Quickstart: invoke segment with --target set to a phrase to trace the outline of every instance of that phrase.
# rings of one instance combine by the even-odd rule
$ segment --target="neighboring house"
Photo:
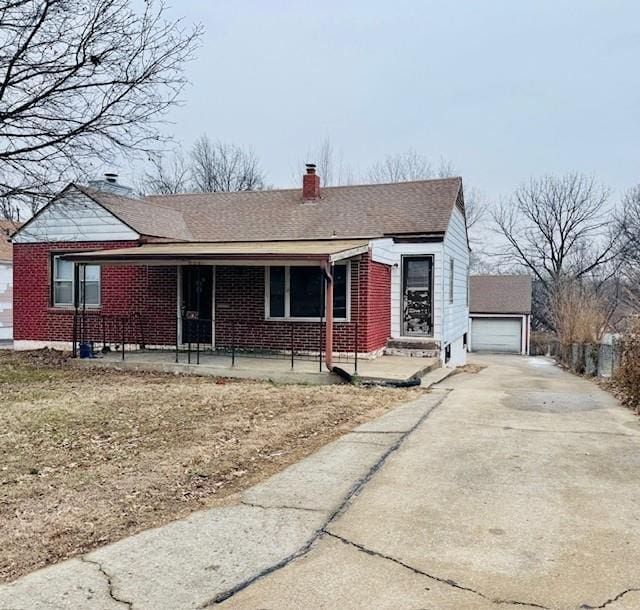
[[[0,219],[0,340],[12,339],[13,325],[13,258],[12,247],[9,237],[16,229],[18,225],[8,220]]]
[[[74,295],[79,292],[80,308],[100,317],[138,315],[146,346],[176,346],[192,341],[223,349],[232,343],[246,349],[283,351],[293,344],[296,351],[317,350],[321,344],[329,367],[334,353],[358,351],[363,357],[380,355],[392,341],[395,353],[420,349],[421,355],[434,356],[452,365],[465,363],[468,316],[467,291],[469,256],[461,178],[387,184],[321,188],[314,166],[308,165],[301,189],[224,193],[200,193],[138,197],[111,176],[88,187],[70,184],[14,236],[15,284],[15,346],[19,349],[47,346],[68,348],[74,334]]]
[[[502,275],[479,275],[470,277],[470,330],[469,351],[503,352],[529,355],[532,285],[530,276]]]

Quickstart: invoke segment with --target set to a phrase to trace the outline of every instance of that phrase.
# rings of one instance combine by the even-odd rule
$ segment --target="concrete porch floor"
[[[318,360],[294,360],[294,366],[292,370],[290,359],[280,358],[236,356],[235,365],[231,367],[231,356],[200,352],[200,364],[196,364],[196,355],[192,352],[190,365],[187,361],[187,353],[180,353],[179,363],[175,363],[175,352],[150,351],[144,352],[126,352],[124,361],[119,353],[113,352],[90,359],[76,359],[72,361],[75,366],[112,368],[128,370],[151,371],[210,376],[267,380],[286,383],[304,383],[327,384],[343,382],[342,378],[335,374],[327,371],[324,363],[321,372]],[[417,358],[397,356],[381,356],[374,359],[358,359],[358,377],[365,382],[401,382],[421,377],[428,372],[440,366],[439,360],[434,358]],[[351,374],[354,374],[354,361],[344,362],[338,361],[333,364]]]

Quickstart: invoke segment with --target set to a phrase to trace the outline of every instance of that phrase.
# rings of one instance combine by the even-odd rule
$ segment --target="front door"
[[[182,281],[181,290],[182,300],[181,305],[182,327],[182,343],[212,343],[213,291],[213,266],[184,266],[182,270]]]
[[[407,336],[420,336],[433,337],[433,256],[408,256],[403,258],[402,271],[402,288],[403,292],[402,305],[402,335]]]

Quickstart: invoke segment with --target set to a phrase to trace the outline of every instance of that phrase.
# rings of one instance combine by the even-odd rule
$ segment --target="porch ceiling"
[[[273,241],[269,242],[226,242],[204,243],[197,242],[181,243],[147,244],[135,247],[72,253],[64,256],[65,259],[88,264],[166,265],[171,264],[182,265],[211,262],[235,264],[265,263],[269,261],[278,262],[307,263],[315,261],[319,264],[324,261],[334,262],[362,254],[368,251],[369,241],[365,239],[344,240]]]

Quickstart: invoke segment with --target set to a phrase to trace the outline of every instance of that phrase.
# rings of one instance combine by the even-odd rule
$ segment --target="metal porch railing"
[[[149,345],[149,337],[154,337],[153,329],[143,315],[138,312],[126,315],[78,310],[73,317],[73,357],[89,358],[116,352],[123,361],[130,352],[172,352],[176,363],[201,364],[203,356],[219,356],[228,358],[230,366],[236,367],[240,358],[252,358],[286,360],[290,362],[291,369],[295,370],[296,361],[317,362],[319,372],[324,370],[324,321],[313,322],[281,321],[273,324],[269,321],[223,320],[178,318],[174,346],[152,339],[153,345]],[[333,361],[337,364],[352,363],[356,374],[358,369],[359,327],[357,320],[347,325],[338,324],[342,345],[348,348],[334,353]],[[255,338],[262,334],[268,337],[260,342]]]

